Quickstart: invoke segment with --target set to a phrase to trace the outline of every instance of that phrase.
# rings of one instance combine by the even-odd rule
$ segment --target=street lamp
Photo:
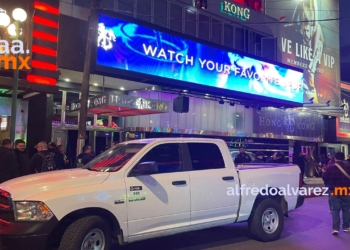
[[[5,10],[0,9],[0,25],[2,28],[6,28],[12,40],[18,40],[22,32],[21,26],[23,22],[27,19],[27,15],[26,11],[20,8],[15,8],[12,13],[12,16],[15,21],[10,25],[10,18],[7,14]],[[16,65],[13,78],[14,80],[12,97],[11,120],[10,134],[10,138],[13,142],[15,139],[16,118],[17,112],[17,104],[18,82],[18,77],[19,73],[18,66],[18,52],[15,55],[15,61]]]

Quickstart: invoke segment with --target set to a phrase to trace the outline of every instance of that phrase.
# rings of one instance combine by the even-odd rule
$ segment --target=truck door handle
[[[234,177],[232,176],[226,176],[221,178],[223,179],[221,180],[226,180],[224,181],[229,180],[234,180]]]
[[[173,181],[172,184],[176,186],[177,185],[182,185],[186,184],[186,181]]]

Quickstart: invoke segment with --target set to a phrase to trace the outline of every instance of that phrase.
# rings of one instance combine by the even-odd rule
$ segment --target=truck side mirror
[[[158,165],[156,162],[152,161],[150,162],[142,162],[136,165],[130,173],[129,176],[135,176],[148,175],[157,174],[158,172]]]

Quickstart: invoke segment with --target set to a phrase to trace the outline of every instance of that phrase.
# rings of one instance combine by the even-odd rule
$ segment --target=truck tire
[[[272,199],[264,199],[257,205],[250,218],[248,221],[249,230],[254,237],[259,240],[265,242],[277,240],[280,236],[284,226],[284,217],[282,208],[279,203]]]
[[[105,250],[109,250],[111,246],[111,230],[104,220],[98,216],[89,216],[78,219],[74,222],[68,226],[64,233],[60,243],[59,250],[88,250],[92,249]]]

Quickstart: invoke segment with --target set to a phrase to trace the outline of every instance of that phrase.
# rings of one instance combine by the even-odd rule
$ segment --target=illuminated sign
[[[99,14],[99,21],[99,32],[97,52],[97,70],[111,70],[115,69],[175,80],[210,87],[267,97],[299,104],[303,103],[303,73],[295,70],[265,62],[235,53],[208,46],[136,24],[105,15]]]
[[[241,7],[238,6],[233,3],[226,1],[224,1],[220,3],[221,7],[221,12],[225,13],[231,16],[233,16],[242,20],[243,21],[245,21],[249,19],[250,17],[250,9]]]

